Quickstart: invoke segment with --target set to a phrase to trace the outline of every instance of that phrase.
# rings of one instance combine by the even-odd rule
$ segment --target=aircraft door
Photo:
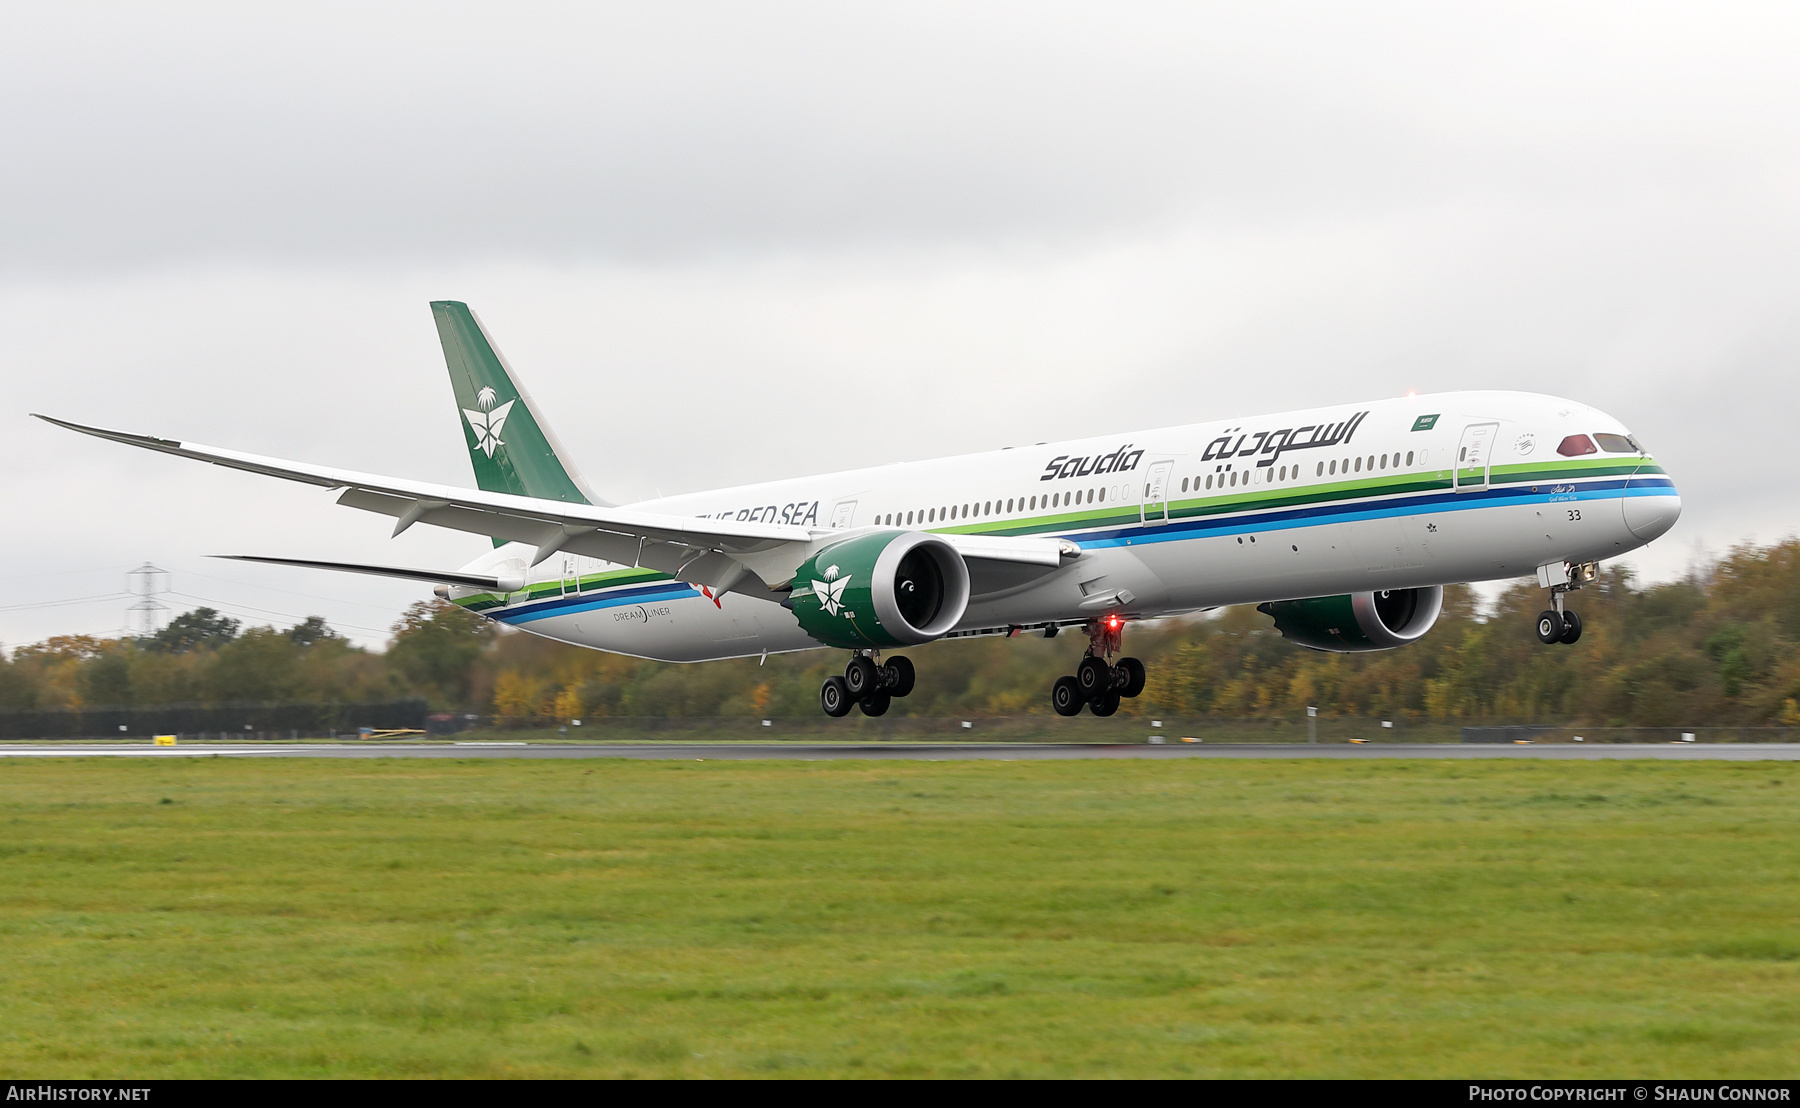
[[[576,557],[565,554],[562,558],[562,592],[565,596],[578,594],[580,588],[579,570]]]
[[[1491,453],[1497,437],[1499,424],[1495,422],[1469,424],[1464,430],[1453,467],[1455,492],[1461,493],[1487,490],[1490,482]]]
[[[829,526],[833,529],[844,529],[851,526],[857,505],[857,501],[853,499],[838,502],[833,508]]]
[[[1150,466],[1141,489],[1140,520],[1142,525],[1148,526],[1166,523],[1168,519],[1168,486],[1174,463],[1172,459],[1163,459],[1155,462]]]

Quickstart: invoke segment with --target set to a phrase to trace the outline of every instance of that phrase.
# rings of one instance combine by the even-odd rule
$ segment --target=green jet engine
[[[866,534],[829,545],[803,563],[795,573],[787,605],[807,633],[825,645],[861,649],[916,645],[935,640],[953,629],[966,610],[970,594],[969,571],[959,552],[944,538],[924,533],[889,530]]]
[[[1278,631],[1288,640],[1313,649],[1334,652],[1355,652],[1391,649],[1416,641],[1429,631],[1440,614],[1443,601],[1443,587],[1433,586],[1271,602],[1258,605],[1258,610],[1272,617]]]

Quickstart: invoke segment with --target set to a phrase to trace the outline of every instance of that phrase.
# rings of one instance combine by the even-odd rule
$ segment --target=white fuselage
[[[1085,621],[1110,613],[1138,620],[1227,605],[1525,576],[1541,565],[1615,558],[1665,533],[1681,512],[1678,490],[1618,421],[1586,405],[1547,396],[1504,392],[1469,392],[1413,397],[1067,441],[687,494],[633,505],[647,512],[806,525],[855,533],[872,529],[1056,537],[1075,543],[1082,553],[1057,569],[977,574],[959,634]],[[457,602],[532,633],[605,651],[673,661],[696,661],[818,647],[785,607],[756,595],[758,582],[720,597],[660,573],[561,554],[528,571],[531,549],[515,544],[497,549],[468,568],[526,575],[528,588],[502,597],[462,588],[451,593]]]

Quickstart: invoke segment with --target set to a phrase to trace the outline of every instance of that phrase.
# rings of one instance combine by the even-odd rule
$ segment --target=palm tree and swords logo
[[[491,459],[496,448],[505,445],[504,441],[499,437],[515,400],[511,400],[495,408],[496,394],[492,386],[484,386],[477,394],[477,403],[480,410],[462,409],[477,439],[477,447]]]
[[[824,570],[824,580],[814,580],[811,584],[811,588],[828,614],[834,616],[838,614],[843,604],[843,593],[854,575],[846,575],[839,577],[839,567],[834,564]]]

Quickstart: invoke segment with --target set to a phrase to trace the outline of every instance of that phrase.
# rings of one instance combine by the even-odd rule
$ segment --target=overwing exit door
[[[1464,429],[1454,465],[1454,486],[1457,493],[1481,491],[1489,487],[1492,449],[1497,438],[1499,425],[1496,421],[1469,425]]]

